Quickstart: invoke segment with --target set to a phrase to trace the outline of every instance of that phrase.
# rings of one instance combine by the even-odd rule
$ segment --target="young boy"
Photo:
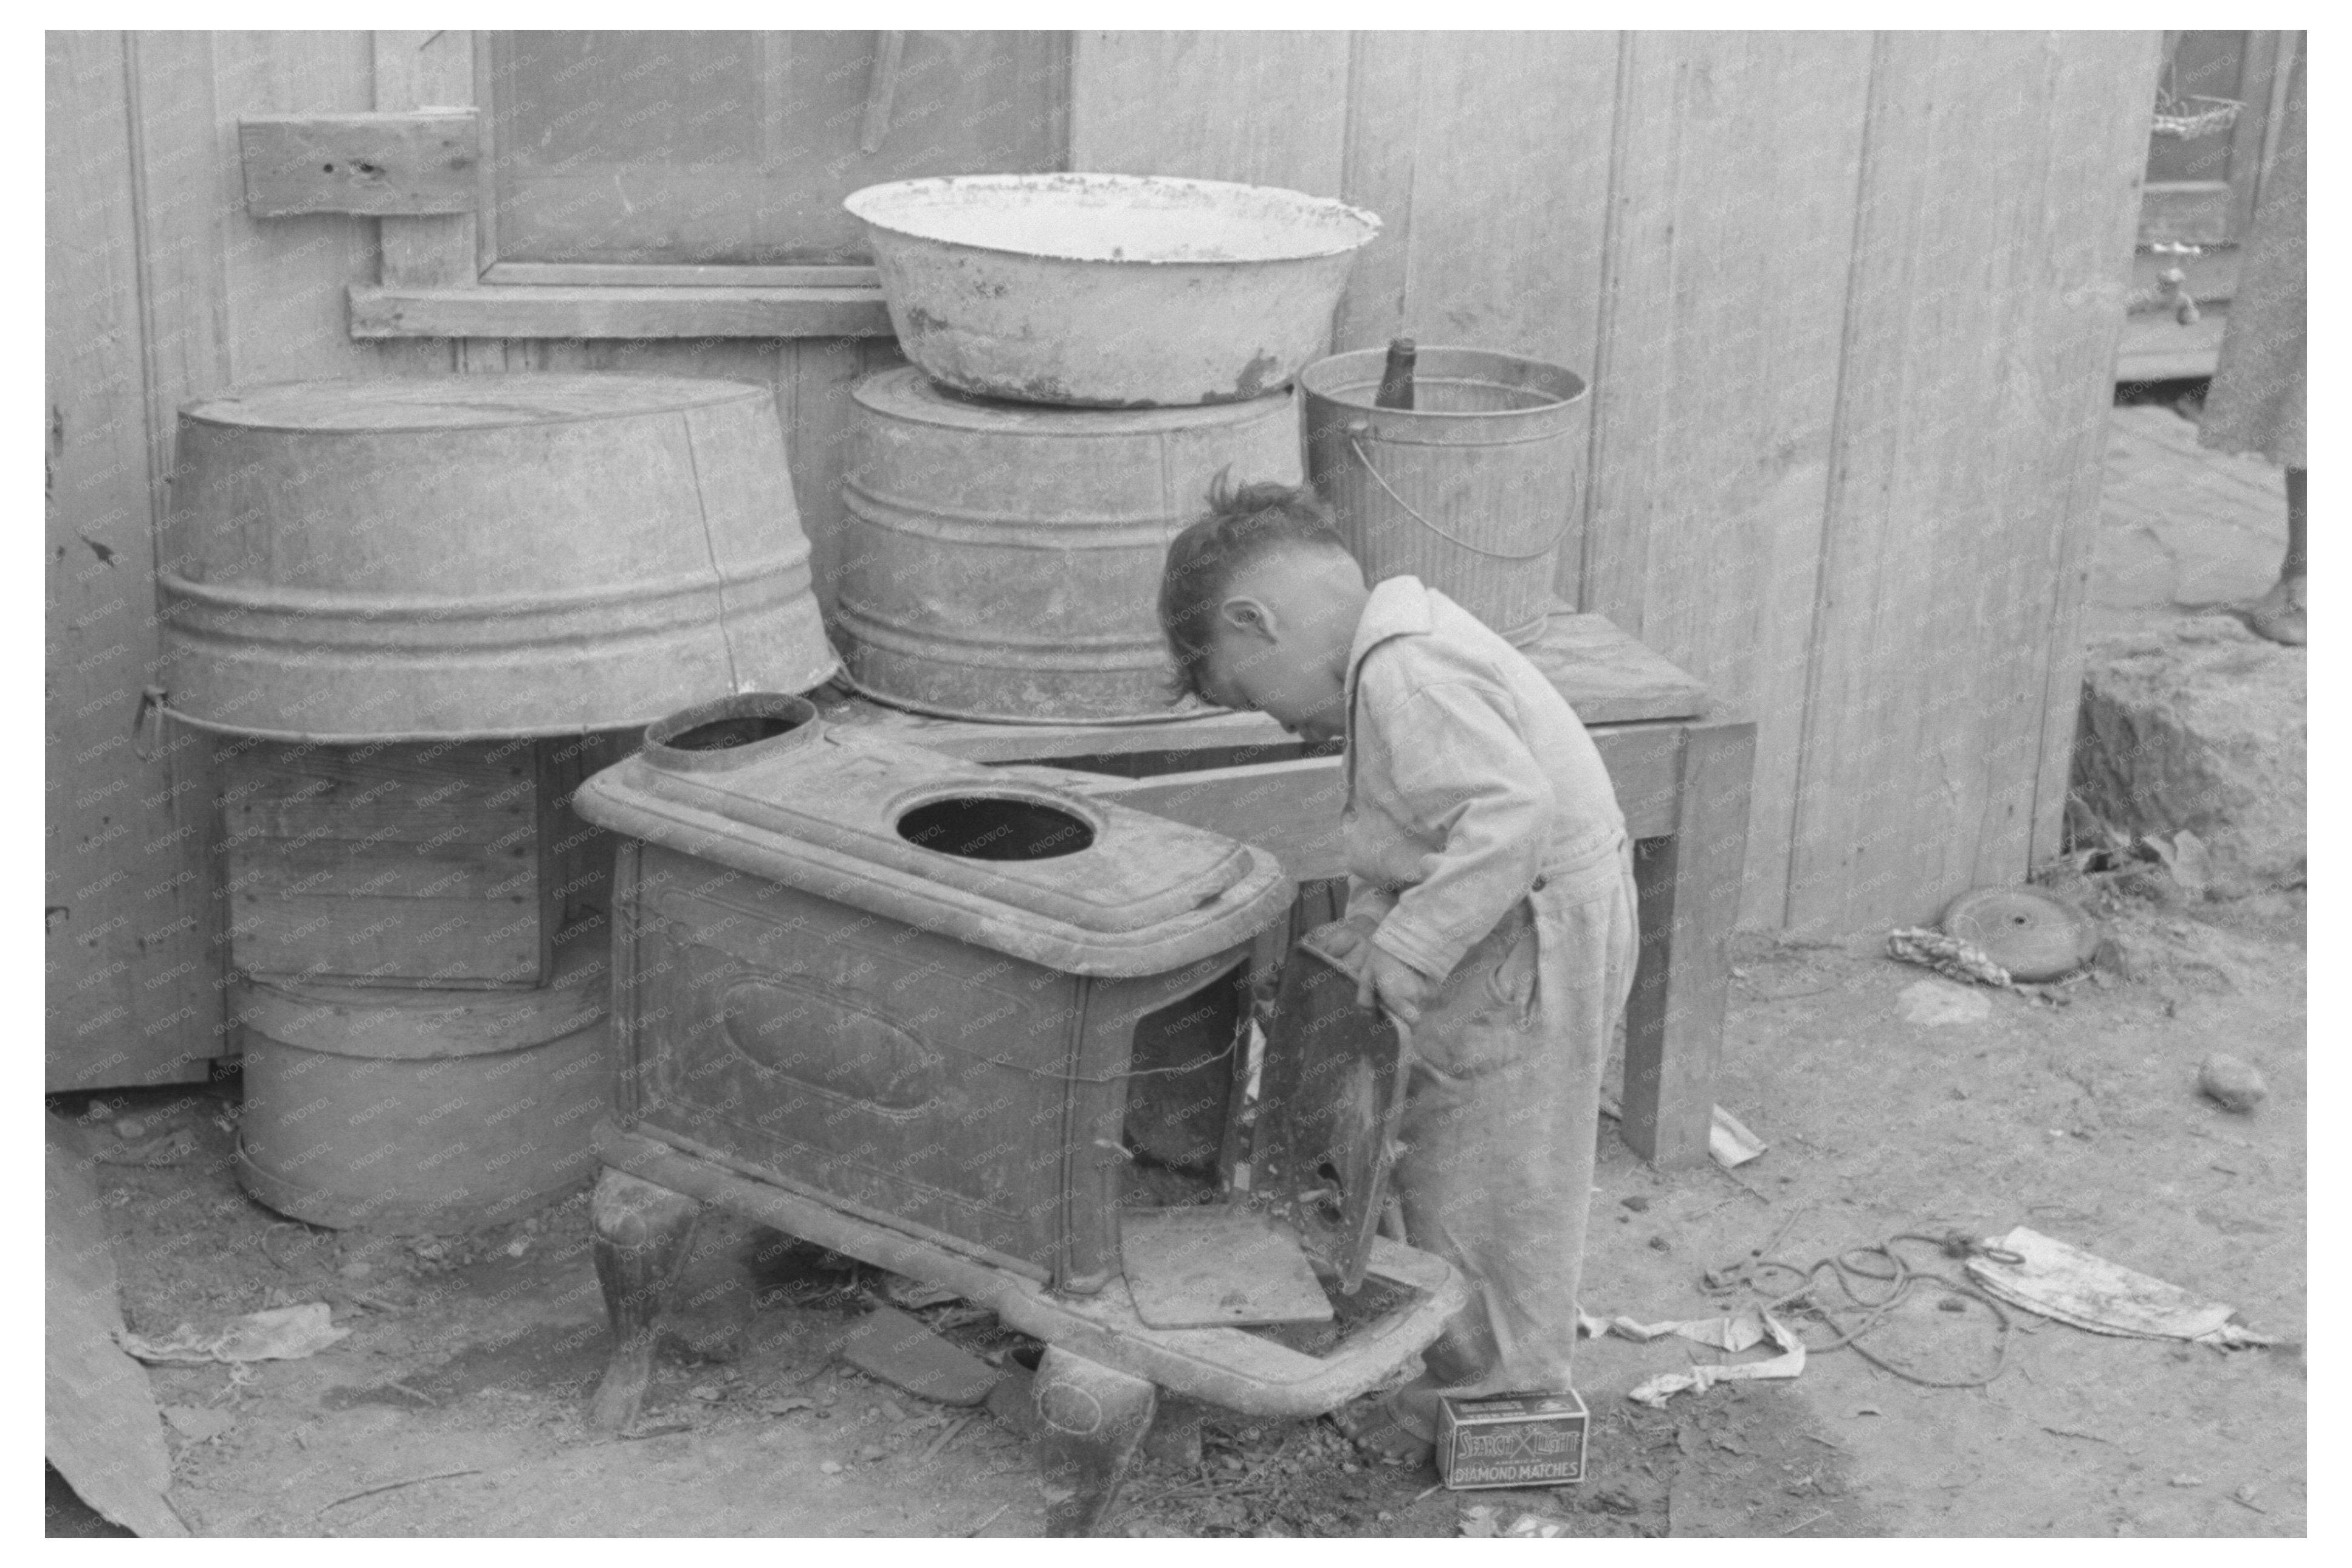
[[[1307,488],[1218,485],[1206,515],[1172,542],[1160,594],[1160,619],[1188,689],[1220,705],[1263,711],[1310,740],[1347,737],[1344,835],[1350,875],[1344,951],[1367,1005],[1376,999],[1411,1028],[1413,1060],[1396,1182],[1411,1244],[1445,1258],[1471,1279],[1473,1299],[1424,1355],[1425,1372],[1354,1423],[1360,1443],[1399,1459],[1427,1455],[1439,1396],[1568,1387],[1603,1067],[1615,1022],[1630,990],[1636,946],[1631,848],[1611,783],[1592,742],[1569,705],[1521,654],[1448,598],[1407,575],[1368,586],[1319,500]]]

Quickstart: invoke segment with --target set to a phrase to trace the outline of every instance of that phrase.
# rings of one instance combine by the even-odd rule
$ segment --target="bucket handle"
[[[1377,469],[1359,439],[1370,426],[1361,422],[1349,426],[1346,433],[1351,449],[1381,489],[1411,516],[1433,532],[1471,552],[1492,560],[1514,562],[1537,560],[1553,552],[1566,533],[1570,523],[1564,521],[1549,540],[1538,549],[1526,553],[1509,553],[1494,552],[1463,539],[1429,521],[1393,489]]]

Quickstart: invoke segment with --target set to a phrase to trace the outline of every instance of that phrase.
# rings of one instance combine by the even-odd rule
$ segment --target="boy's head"
[[[1318,741],[1345,732],[1344,688],[1348,653],[1368,594],[1360,569],[1338,532],[1328,510],[1310,489],[1267,482],[1229,486],[1222,475],[1209,492],[1210,513],[1187,527],[1171,544],[1159,599],[1159,617],[1178,668],[1179,689],[1226,707],[1265,711],[1289,730]]]

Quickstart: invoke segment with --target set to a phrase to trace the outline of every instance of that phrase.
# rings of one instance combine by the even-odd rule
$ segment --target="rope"
[[[1372,463],[1360,443],[1356,430],[1351,428],[1347,434],[1350,447],[1381,489],[1409,515],[1437,535],[1475,554],[1490,559],[1507,562],[1535,561],[1552,552],[1564,536],[1572,519],[1564,521],[1542,547],[1528,553],[1507,553],[1492,551],[1461,538],[1429,521],[1392,489]]]
[[[1811,1313],[1837,1335],[1829,1343],[1804,1345],[1813,1354],[1850,1348],[1872,1365],[1917,1385],[1946,1390],[1985,1387],[1997,1379],[2004,1367],[2011,1323],[1999,1301],[1970,1282],[1912,1266],[1895,1249],[1899,1242],[1915,1242],[1936,1247],[1944,1257],[1959,1260],[1974,1255],[2006,1262],[2022,1262],[2015,1254],[1984,1245],[1956,1231],[1941,1237],[1901,1232],[1877,1244],[1845,1248],[1803,1267],[1754,1254],[1726,1274],[1709,1273],[1710,1285],[1743,1284],[1760,1294],[1764,1289],[1753,1277],[1758,1271],[1775,1270],[1799,1279],[1798,1287],[1768,1300],[1762,1309],[1768,1315],[1796,1308]],[[1861,1344],[1924,1282],[1954,1296],[1979,1300],[1991,1311],[1999,1329],[1991,1369],[1982,1376],[1953,1380],[1933,1378],[1893,1363]],[[1826,1269],[1845,1297],[1844,1304],[1826,1305],[1812,1298]],[[1840,1314],[1863,1313],[1861,1322],[1848,1329],[1840,1322]],[[1857,1280],[1885,1286],[1883,1293],[1872,1294],[1857,1288]],[[1865,1264],[1883,1258],[1885,1272]]]

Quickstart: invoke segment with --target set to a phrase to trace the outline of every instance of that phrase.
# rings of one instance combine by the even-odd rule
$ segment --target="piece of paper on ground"
[[[2175,1338],[2227,1348],[2266,1345],[2275,1342],[2231,1321],[2234,1308],[2204,1300],[2178,1287],[2115,1264],[2022,1226],[1988,1244],[2021,1256],[2023,1262],[2015,1265],[1973,1257],[1966,1266],[1970,1276],[1991,1294],[2023,1310],[2091,1331],[2126,1337]]]
[[[182,1324],[168,1334],[153,1338],[125,1332],[119,1337],[122,1348],[140,1360],[147,1363],[194,1363],[305,1358],[347,1336],[352,1331],[332,1326],[329,1303],[321,1301],[253,1312],[208,1328]]]
[[[1643,1343],[1671,1334],[1735,1354],[1769,1341],[1782,1353],[1763,1361],[1693,1367],[1686,1372],[1664,1373],[1649,1378],[1629,1393],[1630,1399],[1654,1407],[1675,1394],[1686,1391],[1703,1392],[1722,1382],[1795,1379],[1804,1371],[1806,1349],[1797,1335],[1753,1304],[1734,1316],[1643,1324],[1624,1316],[1611,1320],[1611,1331]]]

